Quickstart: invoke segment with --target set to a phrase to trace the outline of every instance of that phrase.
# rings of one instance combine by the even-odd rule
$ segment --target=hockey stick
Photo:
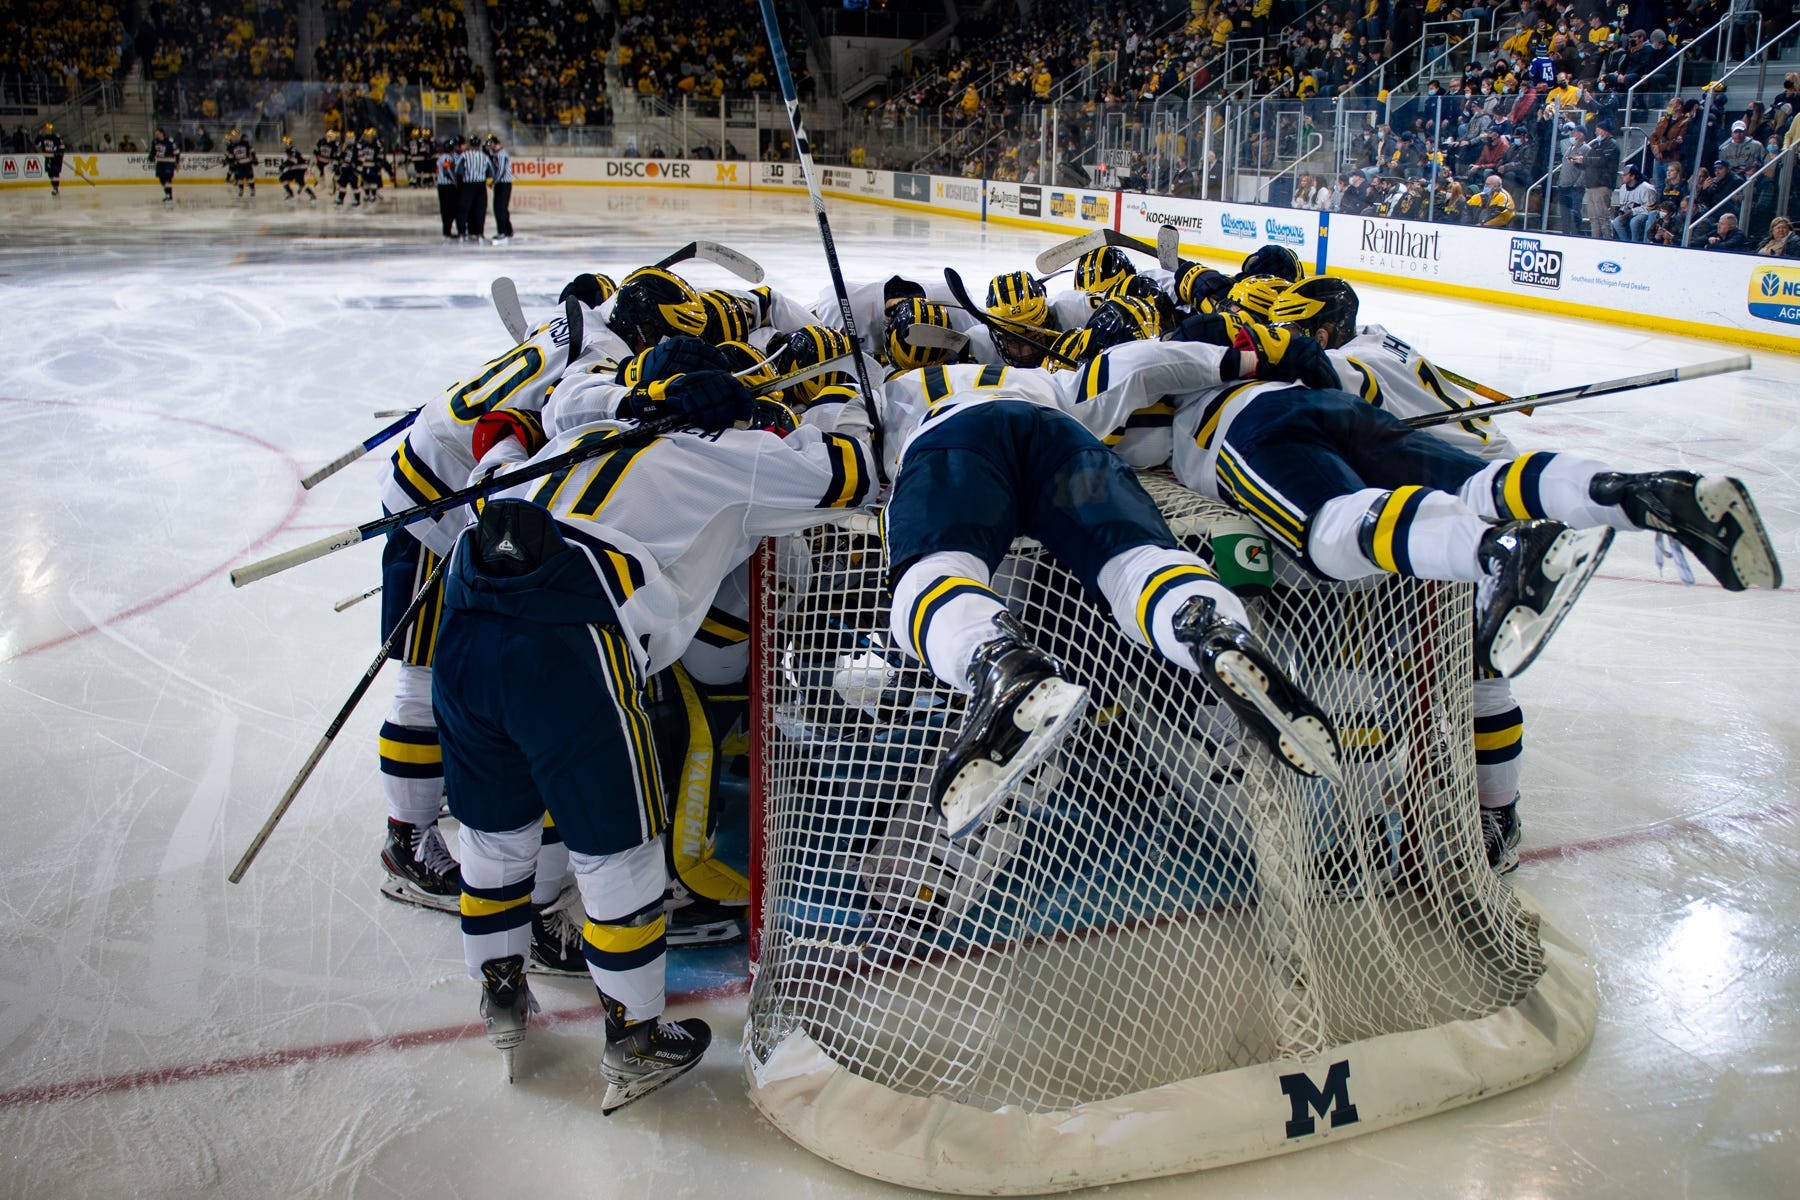
[[[1027,337],[1040,337],[1050,331],[1000,318],[975,305],[958,273],[952,268],[944,268],[946,283],[957,302],[964,310],[989,329],[991,333],[1004,331]],[[1046,344],[1045,355],[1075,369],[1081,369],[1085,364],[1055,351]]]
[[[1404,419],[1412,428],[1426,428],[1469,420],[1479,420],[1491,415],[1533,407],[1565,403],[1580,399],[1746,370],[1753,364],[1749,355],[1741,355],[1692,365],[1508,399],[1502,402]]]
[[[522,309],[515,283],[511,278],[503,276],[493,280],[490,289],[491,300],[505,328],[516,344],[523,343],[529,333],[529,327]]]
[[[564,303],[564,312],[569,338],[564,370],[565,374],[580,355],[585,338],[584,321],[581,302],[572,296]]]
[[[750,283],[760,284],[765,277],[764,268],[747,256],[720,243],[707,240],[695,240],[654,265],[660,269],[667,269],[683,261],[697,259],[718,265]]]
[[[1157,242],[1157,255],[1160,268],[1176,274],[1182,265],[1179,242],[1179,231],[1175,226],[1165,224],[1159,227]]]
[[[1047,275],[1069,265],[1091,251],[1109,246],[1135,251],[1155,258],[1166,269],[1174,270],[1165,260],[1164,242],[1168,236],[1159,231],[1159,240],[1156,244],[1109,229],[1098,229],[1053,246],[1040,254],[1034,262],[1039,274]],[[1178,233],[1173,256],[1178,260]],[[1165,225],[1163,229],[1174,229]]]
[[[312,751],[268,818],[228,876],[228,881],[234,885],[239,882],[268,839],[334,739],[352,714],[400,639],[412,625],[442,574],[449,559],[441,559],[402,615],[346,701]]]
[[[376,410],[371,415],[376,419],[386,419],[405,416],[416,410],[407,410],[390,409],[386,410]]]
[[[914,324],[908,327],[906,337],[908,344],[918,348],[947,350],[953,355],[962,353],[970,343],[968,336],[956,330],[933,325]]]
[[[236,588],[426,519],[443,515],[473,500],[574,465],[601,454],[646,443],[685,427],[683,420],[673,415],[642,423],[618,435],[491,478],[426,503],[339,532],[232,570],[229,577]],[[751,388],[753,395],[765,396],[836,369],[847,355],[838,355]]]
[[[301,479],[301,488],[309,490],[317,484],[358,460],[371,450],[404,431],[412,424],[421,410],[413,409],[351,449]]]
[[[383,589],[383,585],[379,584],[362,592],[350,595],[333,604],[334,612],[340,613],[357,604],[380,593]]]
[[[861,345],[855,317],[839,262],[808,140],[800,113],[799,102],[784,43],[779,28],[773,0],[758,0],[803,176],[815,215],[832,284],[841,313],[844,331],[853,347]],[[885,449],[885,424],[861,354],[853,355],[856,378],[866,406],[870,425],[873,455],[878,482],[884,489],[888,483]]]

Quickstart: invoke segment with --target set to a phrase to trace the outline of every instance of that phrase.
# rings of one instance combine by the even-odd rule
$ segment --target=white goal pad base
[[[819,1156],[866,1176],[920,1189],[967,1195],[1041,1194],[1201,1170],[1317,1146],[1430,1115],[1531,1083],[1570,1061],[1590,1041],[1598,1015],[1594,976],[1583,950],[1540,916],[1525,895],[1514,893],[1538,921],[1545,957],[1545,973],[1521,1001],[1484,1017],[1357,1041],[1304,1063],[1277,1061],[1211,1074],[1060,1111],[1032,1112],[1011,1105],[992,1112],[944,1098],[912,1096],[864,1079],[837,1063],[805,1032],[790,1032],[760,1064],[746,1042],[743,1058],[750,1095],[763,1114],[788,1137]]]

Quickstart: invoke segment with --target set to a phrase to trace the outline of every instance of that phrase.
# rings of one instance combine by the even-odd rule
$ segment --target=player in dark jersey
[[[384,173],[392,174],[392,166],[388,159],[385,146],[377,131],[373,127],[365,129],[357,147],[357,163],[363,199],[371,203],[379,199]]]
[[[358,188],[359,176],[358,160],[359,148],[355,134],[349,133],[344,136],[335,166],[336,205],[343,206],[346,194],[350,195],[353,207],[361,207],[362,197]]]
[[[53,196],[60,196],[60,177],[67,148],[66,142],[61,135],[56,133],[53,124],[46,123],[36,140],[36,148],[43,161],[43,168],[51,186]]]
[[[172,204],[172,181],[181,159],[181,152],[177,144],[162,127],[157,127],[154,132],[149,156],[158,182],[162,187],[164,204]]]
[[[253,200],[255,193],[255,176],[256,156],[249,134],[233,130],[228,135],[225,150],[228,183],[235,184],[238,198],[244,198],[246,185],[249,190],[249,195]]]
[[[286,197],[291,200],[298,198],[299,191],[303,191],[311,203],[316,203],[316,195],[313,189],[307,182],[306,158],[295,145],[291,136],[283,136],[282,141],[284,148],[284,156],[280,172],[280,178]]]

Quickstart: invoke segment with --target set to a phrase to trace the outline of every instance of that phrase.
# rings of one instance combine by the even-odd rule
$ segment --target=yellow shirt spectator
[[[1212,43],[1215,49],[1223,49],[1230,37],[1233,30],[1233,24],[1227,16],[1220,14],[1213,25],[1212,32]]]
[[[1048,100],[1052,89],[1053,80],[1048,70],[1040,67],[1033,80],[1033,88],[1035,96],[1040,100]]]
[[[968,85],[960,101],[960,107],[965,116],[972,117],[978,112],[980,105],[978,93],[973,85]]]

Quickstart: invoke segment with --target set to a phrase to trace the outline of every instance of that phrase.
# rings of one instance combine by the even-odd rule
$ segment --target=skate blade
[[[516,1073],[516,1061],[517,1046],[504,1048],[501,1050],[504,1080],[509,1085],[515,1083]]]
[[[1308,715],[1295,718],[1282,710],[1268,694],[1270,683],[1265,674],[1240,652],[1230,651],[1217,658],[1216,669],[1220,678],[1233,692],[1249,702],[1276,731],[1281,759],[1293,769],[1303,774],[1322,778],[1341,791],[1344,787],[1344,780],[1336,746],[1326,727],[1318,718]]]
[[[1506,616],[1488,650],[1488,659],[1495,672],[1508,679],[1524,671],[1541,652],[1597,570],[1615,535],[1609,527],[1583,530],[1564,530],[1544,556],[1541,569],[1555,585],[1542,610],[1518,605]]]
[[[1088,695],[1087,688],[1051,677],[1040,682],[1013,712],[1014,723],[1029,735],[1005,765],[984,760],[968,763],[961,769],[944,794],[943,813],[950,838],[961,839],[980,827],[1021,778],[1056,749],[1065,735],[1085,711]]]
[[[667,945],[671,949],[732,944],[743,939],[745,935],[741,925],[736,921],[729,920],[686,927],[678,931],[672,927],[667,931]]]
[[[589,971],[584,959],[578,967],[568,967],[547,963],[533,957],[526,964],[527,974],[565,978],[589,978]]]
[[[1702,479],[1696,489],[1696,500],[1707,519],[1729,535],[1731,523],[1736,525],[1739,535],[1730,543],[1729,558],[1733,579],[1721,579],[1720,583],[1729,590],[1756,588],[1779,589],[1782,583],[1782,573],[1771,540],[1748,491],[1738,479],[1728,477]]]
[[[424,892],[407,882],[390,876],[381,883],[380,890],[382,895],[392,900],[433,911],[460,915],[460,895],[442,896]]]
[[[602,1101],[601,1111],[603,1116],[607,1116],[659,1090],[698,1065],[701,1059],[697,1058],[677,1068],[673,1068],[623,1084],[609,1080],[607,1091]]]

